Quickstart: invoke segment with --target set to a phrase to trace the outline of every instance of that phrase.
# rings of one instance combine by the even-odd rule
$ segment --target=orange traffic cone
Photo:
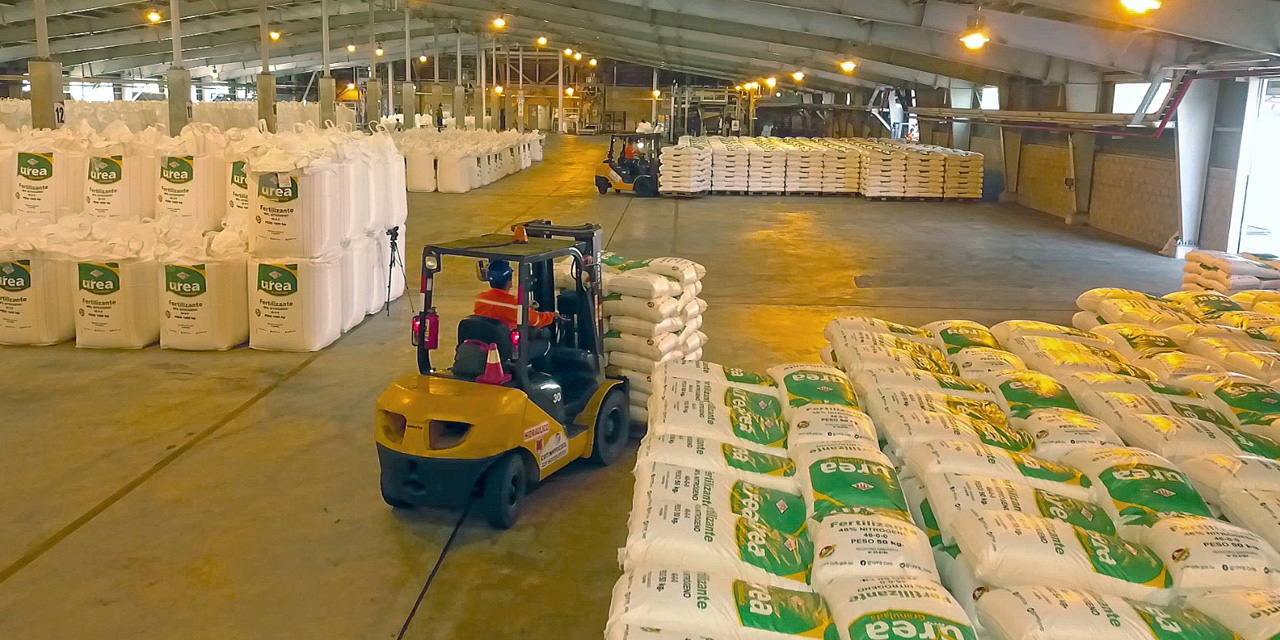
[[[488,344],[489,350],[487,356],[486,367],[484,373],[476,379],[476,383],[502,385],[510,381],[512,378],[511,374],[505,372],[502,366],[497,345],[493,344]]]

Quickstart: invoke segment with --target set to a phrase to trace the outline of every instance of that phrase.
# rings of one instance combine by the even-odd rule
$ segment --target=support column
[[[557,103],[556,126],[556,131],[561,134],[565,133],[564,116],[564,57],[562,53],[557,53],[558,64],[557,81]]]
[[[322,58],[323,72],[317,86],[319,99],[319,126],[327,128],[331,122],[336,124],[336,85],[331,73],[329,15],[329,0],[322,0],[321,4],[322,14],[322,27],[321,31],[322,43]]]
[[[476,116],[476,130],[484,130],[488,128],[485,123],[485,117],[487,112],[488,96],[488,90],[486,80],[487,73],[484,46],[482,34],[477,33],[476,42],[477,75],[478,83],[477,90],[478,98],[479,112]]]
[[[1020,156],[1021,154],[1023,133],[1021,129],[1009,127],[1001,127],[1001,140],[1003,152],[1005,185],[1005,192],[1002,196],[1002,200],[1009,200],[1016,201],[1019,183]]]
[[[373,125],[379,122],[382,116],[382,105],[381,84],[377,79],[377,59],[376,50],[377,46],[375,20],[375,7],[373,2],[368,2],[368,8],[369,62],[370,76],[365,89],[365,127],[371,129]]]
[[[192,114],[191,99],[191,73],[184,67],[181,40],[180,4],[177,0],[170,0],[170,8],[171,38],[173,54],[172,64],[167,74],[169,122],[169,133],[176,135],[189,123]]]
[[[650,123],[656,125],[657,117],[658,96],[651,94],[652,103],[651,104],[651,112]],[[658,91],[658,70],[656,67],[652,69],[652,76],[651,87],[652,91]]]
[[[463,130],[465,124],[466,102],[465,87],[462,77],[462,34],[457,32],[455,64],[456,62],[456,81],[453,94],[453,116],[455,120],[455,127]]]
[[[974,109],[976,100],[976,90],[974,86],[967,84],[954,86],[949,89],[952,109]],[[971,124],[956,122],[952,124],[952,147],[963,150],[970,150]]]
[[[517,130],[522,133],[525,131],[525,115],[526,111],[523,84],[524,74],[523,59],[523,45],[518,45],[517,53],[518,57],[518,81],[519,87],[517,97]]]
[[[1066,219],[1068,224],[1088,224],[1092,187],[1092,183],[1096,154],[1097,134],[1089,133],[1073,133],[1068,137],[1071,175],[1068,184],[1075,197],[1075,209],[1073,214]]]
[[[37,129],[54,129],[59,127],[63,121],[62,90],[62,73],[61,64],[50,60],[50,51],[47,24],[47,9],[45,0],[34,0],[36,34],[37,38],[37,59],[28,62],[28,72],[31,84],[30,101],[33,127]]]
[[[277,129],[276,94],[275,77],[270,72],[270,44],[268,18],[267,12],[268,4],[265,0],[260,0],[259,6],[260,22],[260,47],[262,59],[262,68],[257,80],[257,96],[258,116],[259,120],[265,122],[267,131],[275,133]]]
[[[413,82],[413,74],[412,53],[410,31],[410,10],[406,1],[404,11],[405,59],[405,81],[401,88],[401,100],[404,128],[413,128],[417,126],[418,103],[416,87]]]
[[[1181,218],[1181,232],[1177,247],[1177,257],[1183,257],[1186,252],[1199,247],[1201,226],[1209,169],[1209,159],[1220,84],[1220,80],[1199,80],[1191,83],[1177,110],[1176,159],[1178,174],[1178,190]]]

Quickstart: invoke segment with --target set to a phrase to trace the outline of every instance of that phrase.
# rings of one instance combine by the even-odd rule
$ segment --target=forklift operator
[[[474,314],[500,320],[514,330],[518,324],[519,311],[521,307],[519,299],[511,293],[514,273],[510,263],[504,260],[494,260],[489,263],[486,275],[491,288],[478,294],[474,307]],[[556,317],[554,313],[542,312],[531,309],[530,326],[537,328],[547,327],[552,324]]]

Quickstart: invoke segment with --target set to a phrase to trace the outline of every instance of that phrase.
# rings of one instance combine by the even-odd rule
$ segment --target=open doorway
[[[1236,195],[1227,250],[1250,253],[1280,254],[1280,152],[1280,84],[1280,78],[1255,78],[1251,82],[1242,135],[1241,154],[1237,178]]]

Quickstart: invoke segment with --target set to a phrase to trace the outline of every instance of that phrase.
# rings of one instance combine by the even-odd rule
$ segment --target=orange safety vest
[[[517,297],[505,290],[492,288],[478,294],[474,307],[474,314],[496,319],[505,323],[511,328],[516,328],[519,323],[521,306]],[[550,325],[554,320],[556,314],[531,310],[530,324],[534,327],[542,327]]]

